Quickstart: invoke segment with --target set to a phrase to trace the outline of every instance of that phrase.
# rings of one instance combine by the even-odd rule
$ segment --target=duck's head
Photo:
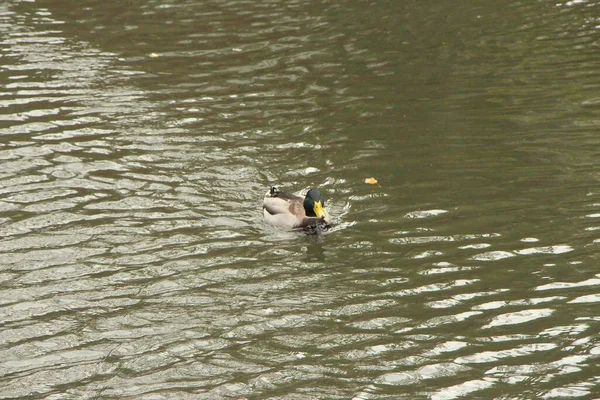
[[[322,218],[326,216],[324,209],[325,203],[320,191],[316,189],[310,189],[306,195],[304,202],[304,206],[305,212],[307,217],[317,217]]]

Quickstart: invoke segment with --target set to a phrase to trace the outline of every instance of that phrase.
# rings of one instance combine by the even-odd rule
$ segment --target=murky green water
[[[593,398],[599,396],[600,244],[600,3],[591,0],[548,2],[350,1],[93,1],[43,0],[0,2],[0,388],[2,399],[460,399]],[[290,191],[321,187],[336,228],[320,238],[282,232],[263,224],[260,206],[262,195],[272,183]],[[373,175],[380,185],[364,184]]]

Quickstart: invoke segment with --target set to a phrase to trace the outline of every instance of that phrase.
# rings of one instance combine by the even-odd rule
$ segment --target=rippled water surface
[[[0,2],[0,399],[323,399],[594,398],[600,396],[600,305],[600,3],[593,1],[426,1],[157,1],[40,0]],[[294,192],[320,186],[335,223],[334,229],[321,237],[279,231],[262,223],[261,198],[271,184]],[[379,184],[367,185],[363,179],[374,176]]]

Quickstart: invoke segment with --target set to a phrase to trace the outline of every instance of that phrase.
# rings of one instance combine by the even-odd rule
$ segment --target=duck
[[[265,195],[263,202],[263,213],[266,222],[274,226],[287,230],[303,230],[308,234],[317,234],[327,231],[331,226],[331,217],[325,209],[325,202],[319,189],[311,188],[304,197],[280,191],[273,185]]]

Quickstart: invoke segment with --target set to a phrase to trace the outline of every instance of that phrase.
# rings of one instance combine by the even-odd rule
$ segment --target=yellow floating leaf
[[[365,183],[370,184],[372,185],[377,184],[377,180],[375,178],[371,177],[365,179]]]

